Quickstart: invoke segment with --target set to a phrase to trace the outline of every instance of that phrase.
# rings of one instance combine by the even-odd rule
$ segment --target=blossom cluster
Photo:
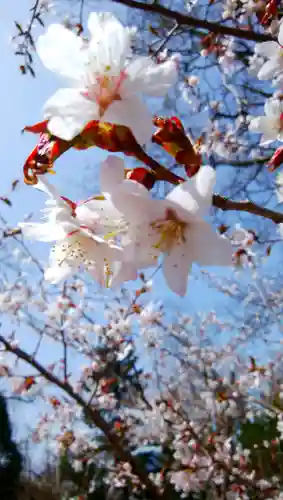
[[[190,180],[183,179],[164,199],[153,199],[144,180],[133,174],[126,178],[124,162],[113,154],[100,167],[100,193],[83,202],[75,203],[62,196],[41,176],[36,186],[50,196],[44,213],[45,223],[21,223],[20,227],[26,236],[47,242],[56,241],[51,253],[49,267],[45,274],[46,280],[56,283],[70,276],[71,272],[83,266],[101,286],[116,286],[126,281],[136,279],[139,271],[162,265],[164,277],[171,290],[181,296],[186,295],[188,275],[193,262],[203,265],[232,265],[232,247],[228,239],[216,233],[204,219],[210,209],[215,181],[215,170],[209,166],[202,166]],[[58,90],[44,105],[44,116],[49,134],[69,143],[74,140],[95,121],[99,123],[115,124],[130,129],[137,149],[152,139],[153,117],[139,95],[160,96],[165,94],[177,79],[177,59],[172,57],[156,64],[150,57],[135,56],[132,51],[134,30],[124,26],[110,13],[93,13],[89,15],[88,25],[91,37],[87,40],[58,24],[51,25],[45,34],[39,37],[36,50],[46,67],[71,81],[73,87]],[[41,155],[45,147],[42,142]],[[190,161],[195,160],[191,153]]]

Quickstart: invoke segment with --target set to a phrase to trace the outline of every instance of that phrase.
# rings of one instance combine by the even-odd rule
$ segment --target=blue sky
[[[53,74],[44,69],[36,59],[36,80],[29,76],[22,76],[19,70],[20,58],[13,55],[13,48],[8,40],[15,32],[14,19],[24,23],[28,18],[28,11],[32,4],[31,0],[14,0],[9,6],[9,2],[1,2],[0,11],[0,59],[2,67],[0,85],[1,107],[1,132],[0,136],[1,170],[0,195],[8,194],[12,182],[16,179],[22,179],[22,166],[28,154],[35,145],[37,137],[30,134],[21,134],[23,126],[32,124],[42,120],[42,107],[45,101],[58,87],[60,83]],[[93,189],[97,192],[95,179],[100,161],[105,157],[105,153],[98,150],[92,149],[86,152],[69,152],[56,163],[56,176],[50,176],[50,181],[58,186],[62,195],[75,199],[83,198],[86,193],[86,180],[93,179]],[[169,292],[160,273],[155,279],[153,298],[163,301],[166,309],[174,314],[179,311],[190,313],[197,311],[209,311],[224,305],[227,300],[224,296],[208,288],[202,281],[195,278],[191,278],[186,298],[180,299]],[[35,213],[35,220],[39,217],[38,210],[43,207],[45,196],[33,189],[26,186],[22,182],[13,196],[14,205],[12,209],[1,205],[1,214],[10,221],[11,226],[15,226],[29,213]],[[47,257],[49,248],[47,244],[38,244],[32,243],[32,247],[40,258]],[[118,8],[114,9],[124,14],[124,10]],[[220,274],[227,274],[222,270],[216,270]],[[91,168],[94,172],[93,176],[89,174]],[[103,2],[104,11],[108,5]],[[87,195],[91,194],[87,185]],[[201,274],[197,270],[196,277]],[[84,172],[87,166],[88,172]],[[26,418],[30,418],[30,412]]]
[[[54,74],[45,70],[35,56],[35,67],[37,76],[34,80],[31,76],[22,76],[19,70],[21,59],[13,55],[13,48],[9,40],[15,32],[14,19],[23,23],[28,20],[29,10],[32,4],[31,0],[15,0],[12,10],[7,2],[2,2],[0,9],[0,59],[2,66],[2,77],[0,81],[2,128],[0,136],[1,164],[1,171],[0,196],[8,193],[13,180],[22,178],[22,166],[27,156],[36,143],[37,137],[32,134],[22,134],[21,130],[26,125],[35,123],[42,119],[42,107],[46,99],[60,86],[60,82]],[[50,176],[50,181],[57,185],[62,195],[75,199],[80,199],[91,194],[89,182],[93,182],[93,191],[97,192],[96,180],[100,162],[107,155],[103,151],[94,148],[84,152],[69,151],[56,164],[56,176]],[[174,312],[181,311],[188,313],[205,310],[209,311],[220,306],[224,306],[227,300],[224,296],[210,289],[199,278],[200,272],[195,265],[194,278],[190,279],[187,297],[180,299],[169,291],[160,272],[156,275],[153,297],[163,301],[167,310]],[[12,198],[14,205],[12,209],[5,206],[1,206],[1,212],[9,221],[12,226],[16,226],[28,213],[33,213],[36,221],[39,216],[39,209],[43,207],[45,199],[43,194],[21,183]],[[47,258],[49,248],[47,244],[31,243],[33,249],[40,258]],[[125,9],[115,4],[115,12],[125,18]],[[103,2],[103,10],[113,9],[113,2]],[[230,274],[231,270],[216,269],[219,275]],[[35,35],[42,31],[42,28],[36,28]],[[52,16],[47,22],[52,20]]]
[[[14,9],[10,9],[5,1],[0,10],[0,60],[4,69],[0,85],[2,110],[2,129],[0,137],[1,159],[1,177],[0,192],[5,195],[9,190],[13,179],[22,179],[22,166],[28,154],[35,145],[37,137],[29,133],[22,134],[21,130],[25,125],[35,123],[42,119],[42,107],[45,101],[59,86],[60,82],[55,75],[44,69],[35,56],[36,80],[29,76],[22,76],[19,70],[20,58],[13,55],[13,48],[8,39],[16,32],[13,23],[15,19],[23,23],[28,17],[28,10],[32,4],[29,0],[15,0]],[[69,152],[56,163],[56,176],[50,176],[50,181],[58,186],[62,194],[74,199],[84,198],[86,185],[92,177],[94,191],[97,192],[96,177],[101,159],[105,158],[105,153],[97,149],[92,149],[86,152]],[[163,300],[174,309],[184,308],[188,309],[201,308],[211,308],[211,303],[219,300],[217,295],[207,289],[203,294],[203,285],[196,283],[190,285],[188,296],[183,301],[167,291],[161,276],[157,276],[156,281],[155,295]],[[13,197],[14,203],[13,210],[3,206],[2,211],[3,215],[11,221],[11,225],[16,225],[26,214],[35,213],[34,220],[38,217],[38,210],[42,207],[45,200],[44,195],[31,188],[26,186],[22,182]],[[34,249],[39,250],[41,256],[46,254],[48,248],[46,244],[34,245]],[[118,9],[119,14],[124,17],[124,9]],[[103,2],[104,10],[107,10],[107,3]],[[89,170],[93,170],[93,174],[89,174]],[[88,194],[90,189],[88,184],[87,188]]]

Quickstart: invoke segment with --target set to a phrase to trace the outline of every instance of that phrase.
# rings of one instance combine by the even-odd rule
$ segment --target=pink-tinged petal
[[[122,99],[121,101],[114,101],[108,108],[102,117],[103,121],[123,125],[130,128],[138,143],[143,145],[150,141],[152,136],[153,130],[152,116],[148,109],[141,99],[137,96],[133,96],[126,99]]]
[[[204,221],[200,223],[191,225],[188,229],[186,235],[186,244],[188,251],[192,253],[193,260],[199,264],[205,266],[231,266],[233,263],[233,248],[230,241],[216,232],[209,224]]]
[[[99,246],[99,253],[103,259],[105,259],[110,263],[117,261],[119,262],[123,260],[124,256],[124,254],[123,249],[113,244],[109,244],[105,243]]]
[[[129,234],[130,242],[123,245],[124,251],[124,260],[127,262],[134,262],[136,266],[140,269],[148,268],[154,266],[156,266],[158,258],[161,252],[157,247],[160,240],[160,235],[147,223],[140,225],[137,229],[129,227]]]
[[[49,119],[48,124],[48,130],[54,135],[67,141],[71,140],[82,131],[84,127],[88,122],[99,118],[98,109],[96,103],[85,98],[78,89],[64,88],[66,89],[60,89],[45,103],[44,110],[44,114],[45,118]]]
[[[84,66],[86,61],[87,52],[83,50],[83,39],[77,36],[70,30],[59,24],[51,24],[46,33],[38,38],[37,46],[36,47],[38,55],[47,69],[74,80],[81,80],[85,70]]]
[[[272,59],[263,64],[263,65],[258,74],[258,79],[261,80],[267,80],[273,78],[280,67],[278,62],[276,59]]]
[[[111,288],[115,288],[120,286],[124,283],[130,281],[135,281],[137,278],[137,270],[136,266],[132,263],[119,262],[113,263],[112,270],[113,274],[110,280],[110,286]]]
[[[175,245],[170,253],[164,256],[163,265],[163,273],[167,283],[169,287],[173,292],[182,297],[185,296],[187,289],[188,276],[190,272],[193,260],[192,256],[189,249],[183,244],[178,244],[180,245]]]
[[[129,222],[137,225],[145,221],[153,221],[165,214],[165,206],[162,200],[153,200],[146,188],[140,184],[129,180],[124,182],[111,194],[111,200],[116,209],[123,214],[125,219]]]
[[[103,200],[91,199],[77,206],[76,213],[76,219],[79,224],[88,226],[89,223],[92,229],[98,231],[102,230],[104,225],[107,229],[108,228],[114,225],[115,221],[119,221],[121,218],[121,213],[115,208],[110,200],[107,199]]]
[[[189,221],[196,217],[198,218],[207,214],[211,206],[212,200],[213,189],[215,182],[216,175],[214,169],[209,166],[203,166],[194,177],[178,186],[171,191],[167,197],[168,200],[180,206],[182,210],[179,215]]]
[[[102,192],[107,193],[111,193],[117,186],[123,182],[125,174],[124,172],[125,165],[123,160],[117,156],[109,155],[104,162],[100,165],[100,187]]]
[[[126,71],[127,77],[124,81],[121,87],[121,93],[122,97],[127,97],[136,93],[139,92],[149,96],[165,96],[172,85],[176,83],[178,75],[176,61],[172,59],[160,64],[156,64],[150,57],[138,57],[128,64]]]

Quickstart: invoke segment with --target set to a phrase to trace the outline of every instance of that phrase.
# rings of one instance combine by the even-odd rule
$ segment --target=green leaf
[[[7,205],[11,207],[12,206],[12,202],[6,197],[0,197],[1,201]]]
[[[24,33],[22,26],[17,22],[15,20],[15,24],[17,28],[21,35],[25,34]]]

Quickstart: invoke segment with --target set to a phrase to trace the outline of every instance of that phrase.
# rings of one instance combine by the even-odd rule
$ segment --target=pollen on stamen
[[[162,252],[170,252],[174,245],[179,245],[185,242],[185,232],[187,227],[187,223],[179,219],[173,210],[168,209],[164,220],[154,222],[152,225],[153,229],[160,235],[160,239],[154,247]]]

